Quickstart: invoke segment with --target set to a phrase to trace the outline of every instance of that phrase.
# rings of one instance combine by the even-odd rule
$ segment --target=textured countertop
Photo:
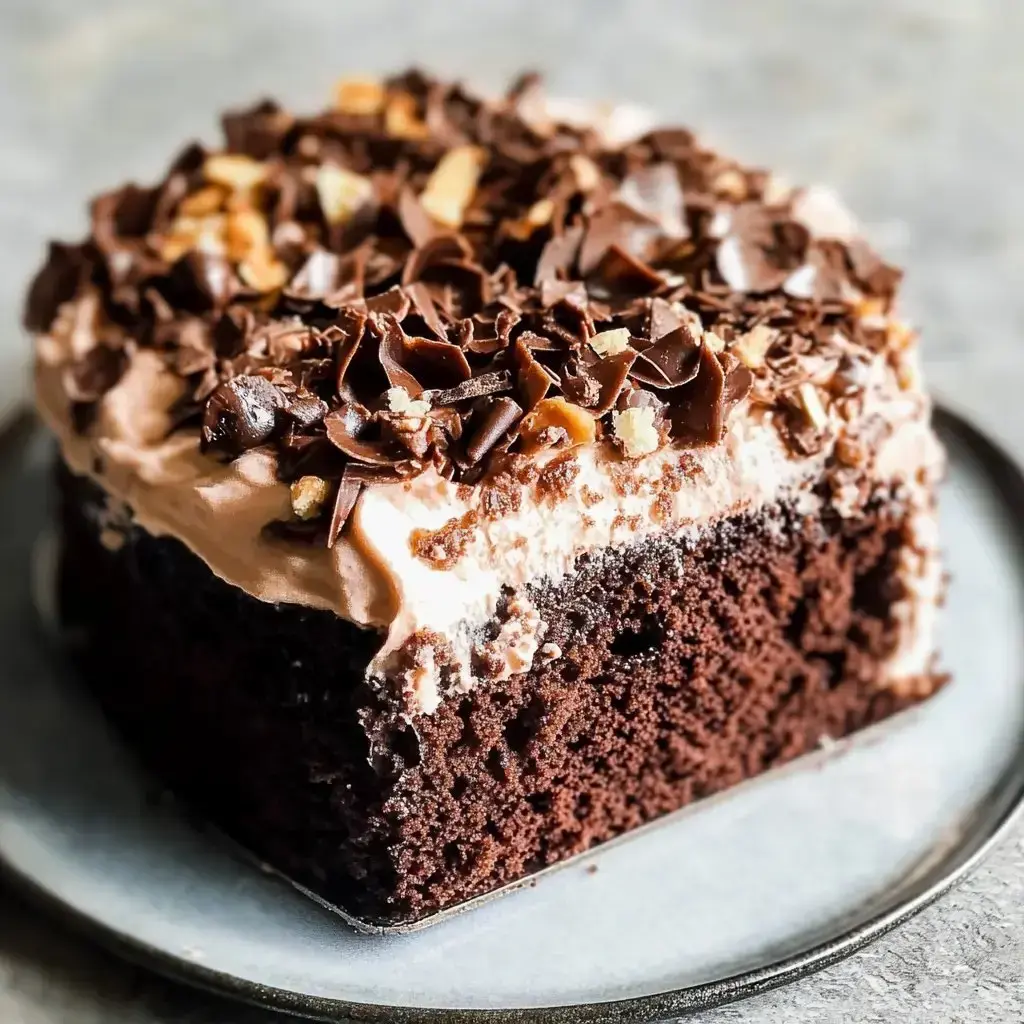
[[[525,65],[545,70],[553,92],[594,98],[623,97],[687,121],[730,150],[800,181],[827,181],[839,187],[887,255],[910,268],[906,307],[925,333],[928,371],[933,388],[1019,454],[1024,449],[1024,219],[1024,5],[1018,0],[629,0],[450,0],[434,3],[383,0],[359,5],[327,0],[175,0],[5,0],[0,10],[0,298],[6,329],[0,337],[0,411],[16,400],[27,350],[16,323],[21,291],[48,235],[75,235],[84,228],[84,197],[127,176],[154,177],[183,138],[213,133],[213,111],[272,92],[297,104],[318,105],[341,72],[394,70],[415,62],[498,87]],[[781,990],[705,1015],[706,1022],[892,1021],[930,1023],[1024,1020],[1024,830],[1022,825],[966,884],[896,932],[836,967]],[[256,1024],[279,1019],[188,991],[116,961],[0,891],[0,1022],[14,1024]]]

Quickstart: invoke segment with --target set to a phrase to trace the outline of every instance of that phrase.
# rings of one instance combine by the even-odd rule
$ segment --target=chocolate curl
[[[340,313],[336,322],[323,332],[323,338],[334,345],[336,388],[340,394],[353,360],[362,340],[368,317],[366,311],[356,308],[347,308]]]
[[[684,440],[701,445],[717,443],[722,437],[724,426],[724,408],[725,374],[716,354],[704,344],[699,347],[699,362],[697,374],[686,386],[678,401],[669,411],[673,435]]]
[[[405,286],[420,280],[428,269],[444,263],[458,263],[472,258],[472,250],[466,241],[459,236],[442,234],[432,238],[412,253],[406,262],[401,283]]]
[[[514,349],[518,389],[527,412],[531,411],[539,402],[545,398],[550,388],[559,382],[536,359],[521,337],[516,341]]]
[[[336,491],[328,528],[327,541],[327,547],[332,549],[355,507],[358,498],[365,484],[357,475],[351,472],[351,466],[346,466]]]
[[[393,316],[386,314],[371,314],[368,319],[368,327],[378,340],[378,357],[391,387],[400,387],[405,389],[411,397],[417,398],[424,389],[417,379],[402,365],[406,357],[404,332]]]
[[[511,399],[503,397],[495,399],[485,411],[479,424],[473,432],[466,446],[466,458],[472,464],[478,463],[523,416],[523,409]]]
[[[427,287],[422,282],[415,282],[405,287],[405,291],[411,301],[413,309],[422,319],[429,330],[440,340],[447,341],[448,337],[446,329],[441,321],[435,304]]]
[[[42,332],[50,329],[60,307],[73,298],[92,273],[93,261],[86,246],[68,245],[51,242],[45,264],[33,280],[30,286],[23,314],[23,323],[28,330]]]
[[[688,383],[697,377],[700,367],[700,355],[704,347],[700,339],[687,326],[680,326],[639,353],[629,372],[631,378],[656,389],[667,389],[679,387]]]
[[[433,406],[449,406],[467,400],[512,389],[512,375],[507,369],[483,374],[466,380],[452,388],[440,390],[424,391],[421,396],[425,400],[429,400]]]
[[[627,379],[638,355],[633,349],[605,357],[587,366],[586,370],[599,385],[598,401],[590,411],[596,418],[600,418],[616,406],[619,397],[626,384]]]
[[[349,403],[327,415],[323,421],[327,436],[333,445],[350,458],[360,463],[377,466],[391,466],[404,460],[405,456],[394,443],[383,440],[368,440],[364,436],[375,421],[373,414],[357,403]]]

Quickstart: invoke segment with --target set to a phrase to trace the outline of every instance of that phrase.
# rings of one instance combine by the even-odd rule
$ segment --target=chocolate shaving
[[[84,247],[50,242],[46,261],[31,283],[24,308],[23,323],[29,331],[45,331],[49,330],[61,306],[75,297],[90,274],[91,262]]]
[[[355,403],[351,403],[331,412],[323,421],[327,437],[334,446],[354,461],[377,466],[388,466],[402,460],[403,456],[394,445],[383,440],[371,440],[364,438],[375,421],[370,411]]]
[[[328,548],[332,548],[337,540],[355,507],[356,503],[365,483],[354,474],[352,466],[346,466],[344,472],[336,490],[329,524],[326,544]]]
[[[700,364],[701,342],[686,325],[681,325],[639,353],[629,372],[631,378],[656,389],[676,388],[688,383],[698,375]]]
[[[476,426],[466,446],[466,457],[471,464],[478,463],[497,443],[506,432],[522,418],[524,410],[509,398],[497,398],[486,409],[478,426]]]
[[[639,355],[632,349],[600,359],[587,367],[587,372],[599,384],[599,392],[591,412],[596,417],[603,416],[614,408]]]
[[[724,420],[723,399],[725,380],[723,370],[716,355],[705,344],[698,348],[698,371],[686,386],[685,401],[673,406],[669,412],[674,436],[683,440],[702,445],[717,443],[722,437]]]
[[[454,405],[463,401],[508,390],[512,387],[512,374],[506,370],[482,374],[465,381],[451,388],[423,392],[422,398],[431,402],[435,406],[445,406]]]
[[[517,385],[523,400],[523,406],[526,411],[530,411],[545,397],[552,386],[559,383],[534,356],[529,347],[521,337],[515,344],[514,355],[517,371]]]

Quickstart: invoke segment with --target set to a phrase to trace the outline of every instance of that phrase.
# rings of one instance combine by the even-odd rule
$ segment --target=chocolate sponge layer
[[[141,761],[180,796],[267,862],[356,916],[384,924],[412,921],[521,877],[815,748],[823,736],[840,737],[916,701],[882,686],[882,663],[897,641],[891,606],[902,594],[896,571],[904,518],[896,504],[878,503],[861,518],[804,518],[785,505],[722,521],[695,542],[659,540],[580,559],[570,577],[530,590],[556,654],[525,673],[444,699],[436,712],[407,723],[394,703],[363,679],[381,638],[323,611],[261,603],[216,577],[181,543],[130,527],[119,545],[100,540],[104,496],[95,486],[61,469],[62,613],[88,684]],[[919,695],[939,684],[936,678],[914,688]]]

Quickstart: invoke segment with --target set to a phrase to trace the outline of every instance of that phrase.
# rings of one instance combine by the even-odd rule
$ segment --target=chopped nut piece
[[[594,189],[601,182],[601,172],[591,159],[580,154],[574,154],[569,161],[570,167],[576,179],[579,189],[584,192],[588,192]]]
[[[907,324],[901,321],[893,320],[888,323],[886,329],[886,342],[890,349],[898,352],[906,350],[916,338],[914,330]]]
[[[771,174],[764,187],[763,196],[763,202],[768,205],[777,205],[783,203],[792,195],[793,187],[785,178],[779,175]]]
[[[444,226],[455,229],[461,227],[465,211],[472,199],[486,158],[486,152],[481,148],[473,146],[459,146],[447,152],[432,172],[420,197],[421,205],[433,220]]]
[[[549,197],[536,201],[521,219],[505,221],[505,230],[513,237],[525,242],[536,230],[550,222],[555,210],[554,202]]]
[[[856,316],[859,320],[868,324],[881,326],[885,325],[885,306],[881,299],[875,298],[864,298],[855,303]]]
[[[615,437],[628,457],[635,458],[655,452],[660,445],[660,437],[654,424],[655,410],[649,407],[627,409],[613,414],[613,429]]]
[[[828,423],[828,414],[823,404],[818,390],[812,383],[805,381],[799,385],[797,389],[799,400],[809,422],[815,429],[822,430]]]
[[[271,292],[284,286],[288,279],[288,268],[273,256],[272,252],[261,250],[255,250],[238,266],[238,274],[246,285],[260,292]]]
[[[630,349],[630,331],[624,327],[600,332],[590,339],[589,343],[594,352],[603,357],[622,353]]]
[[[231,213],[227,217],[224,233],[224,238],[229,258],[236,261],[243,261],[255,253],[268,253],[270,248],[269,226],[263,215],[251,209]]]
[[[335,107],[343,113],[358,116],[368,116],[378,114],[384,107],[386,94],[382,83],[375,79],[363,78],[341,79],[335,86],[334,95]]]
[[[223,215],[215,214],[203,218],[179,217],[172,224],[168,233],[158,245],[162,258],[168,262],[174,262],[182,256],[191,251],[196,250],[209,255],[221,255],[225,248],[224,242],[225,220]]]
[[[920,389],[922,384],[919,366],[916,358],[903,356],[899,358],[895,366],[897,382],[902,391],[912,391]]]
[[[294,514],[301,520],[310,520],[317,516],[330,493],[330,485],[328,481],[316,476],[307,475],[300,478],[290,485],[290,494],[291,504]]]
[[[592,443],[596,436],[596,424],[594,418],[584,409],[568,402],[562,398],[549,398],[541,401],[523,420],[521,426],[521,435],[528,449],[538,446],[543,443],[543,432],[552,428],[559,428],[565,431],[572,445]]]
[[[710,330],[703,332],[702,341],[705,347],[716,354],[721,352],[725,349],[725,344],[722,338]]]
[[[391,412],[412,417],[424,417],[430,412],[431,406],[430,402],[421,399],[413,400],[405,388],[401,387],[392,387],[385,394],[388,408]]]
[[[222,153],[207,157],[203,166],[204,175],[208,181],[236,191],[249,191],[266,180],[267,168],[265,164],[243,155]]]
[[[373,186],[369,179],[337,165],[325,164],[318,169],[316,176],[316,187],[319,201],[325,217],[330,224],[341,224],[346,222],[373,196]]]
[[[552,642],[548,642],[542,646],[539,653],[544,661],[551,661],[556,660],[562,656],[562,650],[558,645]]]
[[[220,185],[209,185],[183,198],[178,206],[178,217],[202,217],[219,212],[222,208],[227,197],[227,191]]]
[[[385,109],[385,128],[388,134],[393,136],[412,140],[426,138],[430,132],[427,126],[419,117],[415,98],[411,95],[406,93],[400,93],[389,97]]]
[[[737,169],[731,168],[720,172],[713,180],[712,187],[716,194],[736,202],[740,202],[746,199],[748,194],[747,181],[745,175]]]
[[[756,369],[764,366],[766,354],[778,336],[778,332],[761,323],[735,341],[731,350],[749,369]]]

